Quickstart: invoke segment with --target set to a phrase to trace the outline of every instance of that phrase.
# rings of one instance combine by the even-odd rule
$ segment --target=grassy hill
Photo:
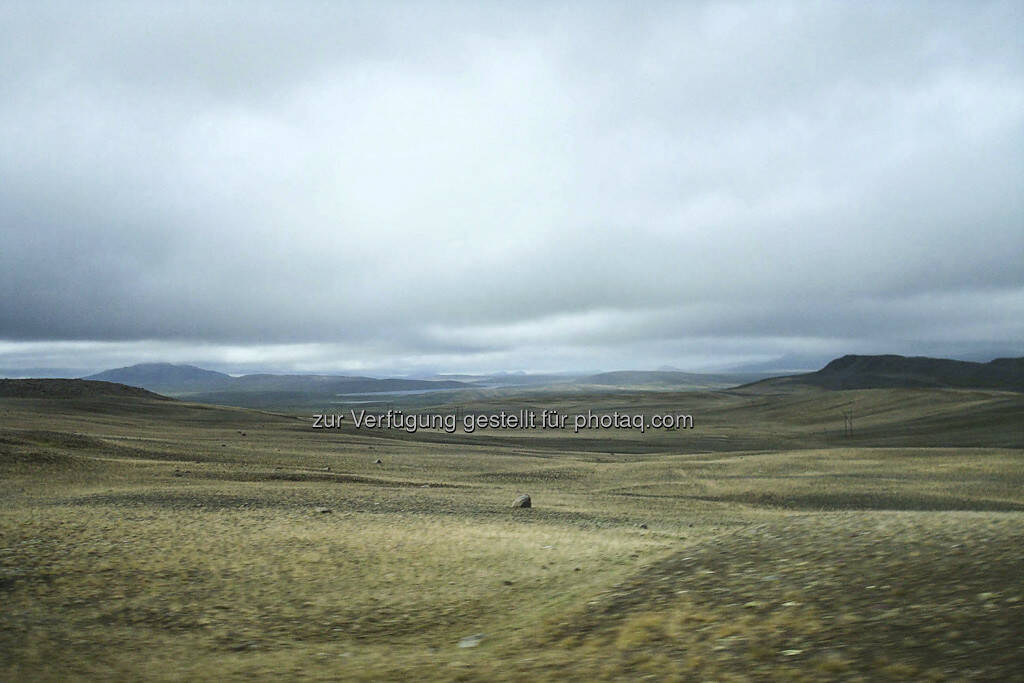
[[[145,388],[155,392],[174,393],[197,391],[209,391],[230,386],[232,379],[229,375],[189,365],[179,365],[164,363],[146,363],[106,371],[89,376],[85,379],[98,381],[115,382]]]
[[[698,392],[605,392],[496,396],[458,406],[459,417],[530,408],[564,413],[693,414],[694,428],[681,430],[537,430],[419,431],[312,428],[312,418],[167,400],[136,389],[83,381],[65,385],[46,382],[6,391],[0,408],[0,679],[27,680],[175,679],[402,680],[962,680],[1012,680],[1024,666],[1018,629],[1024,615],[1024,476],[1021,428],[1024,394],[988,389],[828,389],[794,386]],[[532,509],[509,507],[520,491],[532,495]],[[851,405],[856,416],[852,436],[842,428]],[[430,411],[456,410],[438,399]]]
[[[732,387],[764,378],[767,373],[723,374],[693,373],[678,371],[614,371],[585,376],[574,380],[576,384],[628,388],[664,388],[678,390],[694,390]]]
[[[330,401],[342,394],[403,392],[408,391],[432,391],[470,387],[467,383],[448,380],[416,380],[392,378],[381,379],[361,376],[253,374],[237,377],[189,365],[178,365],[163,363],[151,363],[110,370],[90,376],[89,380],[116,382],[144,388],[151,391],[201,402],[256,408],[279,406],[312,408]]]
[[[894,355],[864,356],[848,355],[832,361],[816,372],[765,380],[761,383],[771,387],[794,385],[814,386],[830,389],[904,388],[982,388],[1024,391],[1024,358],[1012,358],[998,359],[985,363],[921,357],[906,357]]]
[[[145,398],[159,400],[169,400],[168,398],[137,387],[114,382],[77,379],[0,379],[0,398],[33,398],[56,399],[83,398],[87,399],[116,397],[121,398]]]
[[[509,374],[427,379],[377,378],[356,376],[253,374],[236,377],[188,365],[144,364],[102,372],[87,379],[117,382],[199,402],[242,407],[308,412],[352,404],[376,401],[425,407],[441,402],[478,404],[504,401],[533,394],[536,400],[553,401],[575,394],[577,403],[603,392],[627,395],[639,392],[683,392],[724,390],[752,381],[746,388],[769,393],[812,387],[830,390],[933,388],[990,389],[1024,392],[1024,359],[999,359],[986,363],[898,356],[848,356],[833,360],[816,372],[764,379],[758,373],[691,373],[674,370],[605,372],[586,376]],[[401,396],[405,392],[421,394],[415,399]],[[437,398],[430,394],[441,391]]]

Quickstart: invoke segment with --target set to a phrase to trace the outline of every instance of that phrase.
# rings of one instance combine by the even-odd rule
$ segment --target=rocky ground
[[[1024,529],[1014,514],[885,512],[803,515],[748,527],[662,560],[600,597],[560,628],[573,646],[584,650],[596,642],[612,648],[626,644],[632,655],[700,663],[703,672],[771,680],[783,675],[809,679],[872,680],[881,677],[920,680],[1020,680],[1024,672]]]

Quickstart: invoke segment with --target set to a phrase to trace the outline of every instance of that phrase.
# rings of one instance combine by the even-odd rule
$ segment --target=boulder
[[[512,507],[515,508],[531,508],[532,504],[531,497],[526,494],[519,494],[513,502]]]
[[[485,636],[483,633],[478,633],[462,638],[458,643],[458,648],[472,648],[477,646],[481,643]]]

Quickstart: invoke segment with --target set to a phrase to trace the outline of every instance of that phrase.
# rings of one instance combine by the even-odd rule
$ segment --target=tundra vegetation
[[[10,392],[0,400],[0,678],[8,680],[124,679],[609,680],[659,679],[748,680],[1011,679],[1024,671],[1020,624],[1024,624],[1024,395],[1009,391],[956,389],[870,389],[845,391],[770,386],[707,392],[508,393],[458,405],[459,414],[521,410],[692,415],[692,428],[676,430],[597,429],[510,429],[446,430],[312,429],[312,416],[203,405],[133,394]],[[532,508],[512,507],[521,492],[530,495]],[[442,413],[454,405],[416,406]],[[321,409],[343,415],[344,405]]]

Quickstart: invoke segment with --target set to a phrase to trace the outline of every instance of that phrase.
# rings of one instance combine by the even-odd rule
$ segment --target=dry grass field
[[[459,405],[462,412],[531,409],[691,414],[695,428],[680,431],[562,430],[419,432],[311,429],[311,417],[130,397],[0,398],[0,678],[7,680],[245,679],[374,680],[1022,680],[1024,671],[1024,395],[1004,392],[959,390],[762,391],[750,389],[704,393],[526,394]],[[531,494],[533,508],[511,509],[519,492]],[[854,431],[846,436],[842,414],[853,407]]]

